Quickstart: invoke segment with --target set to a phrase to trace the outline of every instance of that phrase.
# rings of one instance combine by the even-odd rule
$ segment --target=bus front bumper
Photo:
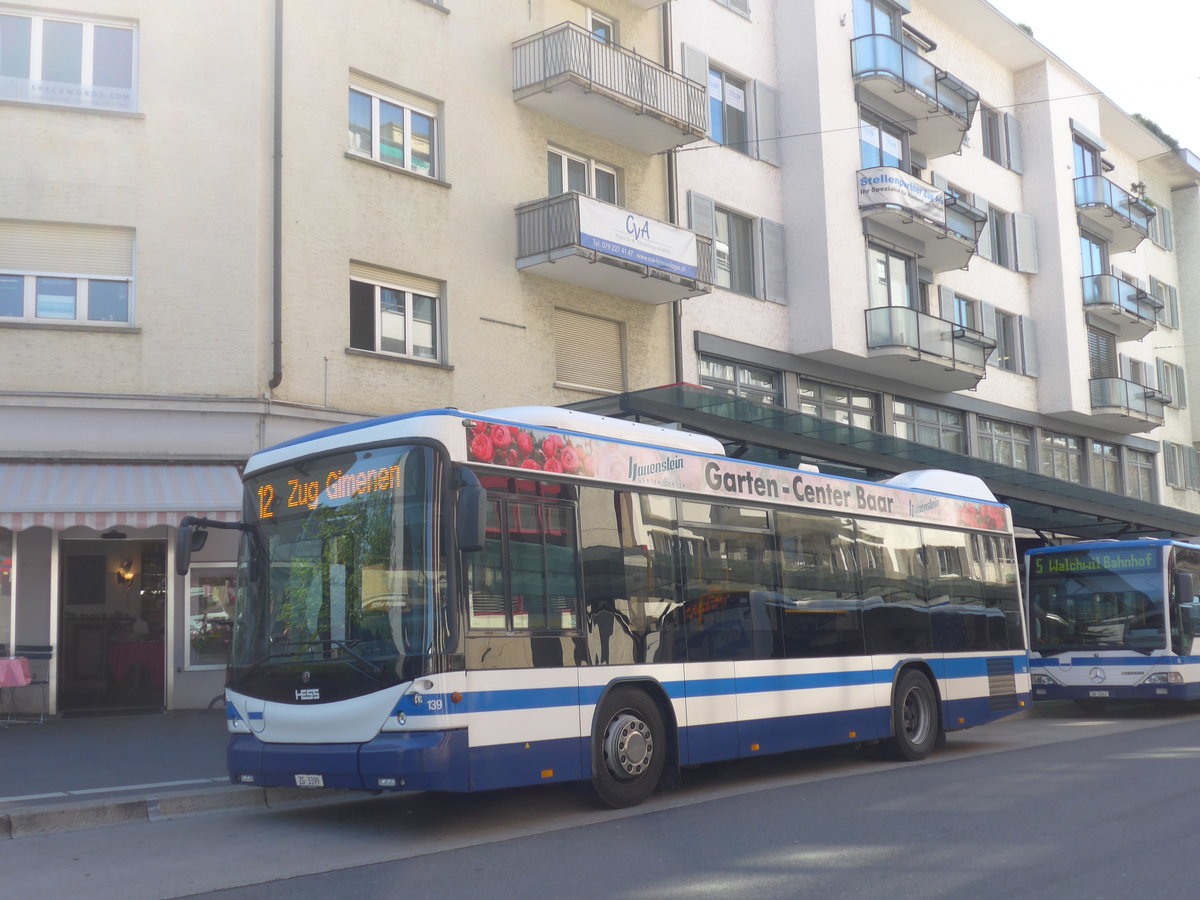
[[[264,787],[304,787],[378,791],[464,791],[468,789],[467,732],[463,729],[442,731],[386,732],[365,743],[308,744],[263,742],[254,734],[232,734],[227,748],[227,766],[231,783]]]
[[[1033,700],[1038,701],[1063,700],[1086,701],[1161,700],[1190,700],[1200,698],[1200,685],[1179,684],[1175,685],[1154,684],[1146,685],[1114,685],[1098,689],[1095,685],[1073,686],[1055,684],[1047,685],[1036,685],[1032,687]]]

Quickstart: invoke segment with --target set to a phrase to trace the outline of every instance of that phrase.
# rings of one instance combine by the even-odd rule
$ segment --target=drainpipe
[[[282,180],[282,54],[283,0],[275,0],[274,19],[273,183],[272,254],[272,346],[273,374],[267,386],[271,389],[277,388],[282,380],[282,269],[281,256],[282,200],[281,196]]]
[[[676,300],[671,303],[673,358],[673,382],[677,384],[683,381],[683,365],[682,300]],[[673,225],[678,224],[677,183],[677,164],[676,151],[672,149],[666,153],[666,176],[668,196],[668,222]],[[661,5],[663,66],[669,70],[672,69],[673,30],[671,9],[673,4],[668,2]]]

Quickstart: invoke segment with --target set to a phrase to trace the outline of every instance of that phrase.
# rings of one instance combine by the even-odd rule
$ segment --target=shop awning
[[[241,509],[241,480],[237,467],[227,464],[172,464],[34,462],[26,463],[0,463],[0,527],[16,531],[42,525],[58,530],[76,525],[102,529],[118,526],[144,528],[161,525],[177,525],[182,515],[195,515],[226,521],[238,521]]]
[[[683,384],[637,391],[571,404],[572,409],[667,424],[718,437],[743,458],[792,464],[799,461],[817,461],[824,471],[838,471],[839,466],[851,467],[875,480],[918,468],[941,468],[980,476],[998,499],[1012,507],[1014,525],[1042,533],[1070,535],[1082,539],[1123,539],[1161,537],[1194,538],[1200,534],[1200,515],[956,453],[781,408],[755,403],[713,390]]]

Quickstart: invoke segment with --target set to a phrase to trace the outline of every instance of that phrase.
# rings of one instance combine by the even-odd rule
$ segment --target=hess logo
[[[317,688],[304,688],[295,690],[295,699],[300,700],[320,700],[320,690]]]

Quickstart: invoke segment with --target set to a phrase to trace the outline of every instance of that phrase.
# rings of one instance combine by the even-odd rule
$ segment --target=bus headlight
[[[1157,684],[1183,684],[1183,679],[1182,674],[1174,671],[1151,674],[1145,679],[1144,684],[1150,685]]]
[[[1035,686],[1046,686],[1055,684],[1054,680],[1049,676],[1044,674],[1031,674],[1031,684]]]

